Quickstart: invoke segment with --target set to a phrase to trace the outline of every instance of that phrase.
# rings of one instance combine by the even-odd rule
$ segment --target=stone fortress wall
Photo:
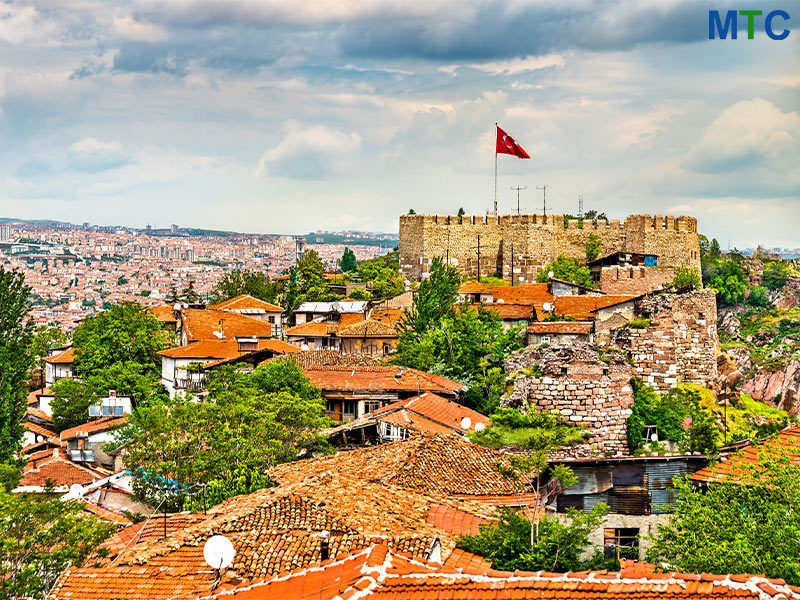
[[[690,216],[630,215],[623,222],[616,220],[594,222],[570,220],[565,227],[563,214],[523,214],[518,215],[457,216],[449,215],[401,215],[399,227],[400,270],[405,277],[416,281],[426,276],[435,257],[446,259],[466,276],[487,275],[501,272],[504,279],[511,279],[513,258],[513,275],[516,282],[533,282],[543,267],[561,254],[585,261],[585,243],[592,232],[603,240],[600,257],[617,251],[656,254],[660,265],[700,268],[697,220]],[[480,244],[480,266],[477,258]]]

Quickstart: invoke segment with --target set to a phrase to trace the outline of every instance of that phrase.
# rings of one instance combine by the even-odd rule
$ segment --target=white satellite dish
[[[78,499],[82,497],[83,489],[82,485],[76,483],[71,485],[69,489],[68,496],[71,499]]]
[[[309,348],[308,344],[304,343],[301,346],[301,350],[304,351],[308,351],[309,349]]]
[[[462,429],[469,429],[471,425],[471,419],[468,417],[464,417],[461,421],[461,425]]]
[[[549,278],[553,278],[554,276],[554,272],[549,270],[548,275]]]
[[[483,423],[477,423],[474,428],[476,432],[479,432],[485,429],[485,424]]]
[[[206,541],[203,551],[204,559],[209,566],[217,570],[226,568],[231,564],[235,555],[235,550],[230,540],[222,535],[214,535]]]

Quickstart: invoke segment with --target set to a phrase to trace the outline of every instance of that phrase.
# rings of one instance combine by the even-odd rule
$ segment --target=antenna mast
[[[543,191],[543,215],[546,216],[546,190],[548,186],[546,183],[545,185],[535,188]]]
[[[582,189],[578,197],[578,218],[582,220],[584,215],[583,210],[583,202],[584,198],[583,196],[583,192]]]
[[[517,192],[517,209],[518,217],[520,214],[520,191],[525,190],[528,188],[526,186],[522,187],[516,186],[518,187],[511,187],[510,189]]]

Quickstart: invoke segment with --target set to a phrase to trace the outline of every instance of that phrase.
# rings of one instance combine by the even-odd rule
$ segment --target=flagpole
[[[497,216],[497,186],[498,172],[498,168],[497,147],[495,150],[495,160],[494,183],[494,215]],[[495,140],[497,137],[497,128],[499,124],[495,123],[496,127],[495,136]]]

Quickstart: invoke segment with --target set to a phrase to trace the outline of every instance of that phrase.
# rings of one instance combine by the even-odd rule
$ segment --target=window
[[[604,528],[605,548],[605,554],[606,558],[614,558],[618,559],[623,558],[639,560],[639,528]]]
[[[274,324],[275,322],[275,317],[273,316],[268,316],[268,321],[269,323]]]
[[[540,336],[540,343],[550,343],[550,336],[547,336],[544,335]]]
[[[345,415],[356,415],[356,401],[352,400],[345,400],[344,403],[344,411],[343,411]]]
[[[404,439],[405,430],[399,426],[389,423],[385,422],[381,422],[381,433],[383,437],[388,439],[392,441],[396,441]]]
[[[325,408],[326,412],[333,413],[335,409],[335,405],[333,401],[329,400],[327,400],[325,406]]]
[[[379,401],[364,401],[364,414],[372,412],[380,408],[383,404]]]
[[[391,351],[391,346],[388,344],[384,344],[383,347],[383,353],[384,355],[388,355]]]

